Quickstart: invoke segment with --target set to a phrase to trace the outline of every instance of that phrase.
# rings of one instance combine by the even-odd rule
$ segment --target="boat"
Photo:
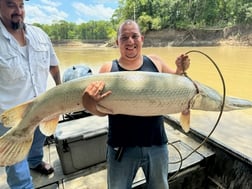
[[[212,189],[216,188],[224,189],[231,188],[250,189],[252,185],[252,163],[251,159],[247,158],[242,154],[232,150],[209,138],[203,143],[206,137],[205,135],[191,128],[187,134],[182,129],[178,121],[171,116],[165,115],[164,117],[165,127],[169,141],[168,147],[169,151],[169,176],[168,174],[169,185],[171,189],[199,189],[208,188]],[[84,189],[88,188],[97,189],[106,189],[106,160],[99,162],[68,174],[64,174],[57,149],[57,142],[54,135],[47,138],[44,148],[45,155],[44,160],[51,163],[55,167],[55,172],[48,176],[39,174],[31,170],[34,184],[36,189],[42,188],[45,189]],[[83,124],[83,126],[92,124],[90,122],[94,116],[84,111],[65,116],[59,123],[59,128],[63,124],[71,124],[76,121]],[[146,184],[143,172],[140,168],[132,186],[135,189],[146,189]],[[1,179],[0,188],[3,189],[9,188],[5,182],[6,178],[3,166],[0,170],[0,177]],[[107,121],[107,116],[95,118],[96,122],[104,125]]]

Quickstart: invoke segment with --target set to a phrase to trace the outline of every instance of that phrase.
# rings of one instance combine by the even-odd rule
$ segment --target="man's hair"
[[[126,20],[120,24],[119,28],[118,26],[117,34],[117,38],[120,34],[121,30],[122,27],[128,24],[135,24],[137,27],[140,33],[141,33],[140,27],[139,26],[136,21],[129,19]]]

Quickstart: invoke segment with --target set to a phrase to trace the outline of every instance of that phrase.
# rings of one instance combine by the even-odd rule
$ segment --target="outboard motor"
[[[84,77],[88,75],[91,75],[92,74],[92,70],[87,66],[83,65],[75,65],[65,70],[65,73],[64,71],[62,82],[65,82],[75,79],[82,77]]]

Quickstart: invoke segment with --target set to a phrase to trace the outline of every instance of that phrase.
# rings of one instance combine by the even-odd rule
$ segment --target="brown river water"
[[[213,59],[223,75],[225,82],[226,95],[247,99],[252,101],[252,47],[238,47],[223,46],[219,47],[177,47],[143,48],[143,54],[155,54],[160,56],[168,64],[175,68],[174,60],[182,53],[194,50],[203,52]],[[228,112],[224,112],[218,125],[211,138],[246,157],[252,161],[252,109],[251,109]],[[60,46],[56,46],[55,49],[61,64],[61,72],[62,76],[66,69],[74,65],[83,64],[90,67],[95,75],[98,71],[100,66],[104,63],[112,60],[118,58],[119,53],[117,48],[93,47]],[[222,94],[223,88],[220,78],[216,69],[212,63],[206,57],[199,53],[193,52],[189,54],[191,61],[190,68],[187,73],[191,78],[207,85],[217,90]],[[219,114],[218,112],[191,111],[191,127],[207,135],[212,129],[216,121]],[[51,88],[53,80],[49,79],[48,84],[48,88]],[[178,119],[179,119],[179,115],[171,115]]]

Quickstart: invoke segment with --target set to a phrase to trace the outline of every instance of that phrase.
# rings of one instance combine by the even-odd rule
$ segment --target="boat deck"
[[[34,184],[36,188],[51,189],[98,189],[106,189],[106,161],[98,164],[78,171],[70,174],[65,175],[62,170],[61,163],[57,151],[55,142],[53,140],[47,143],[44,148],[44,160],[52,164],[55,169],[54,173],[48,176],[42,175],[32,171],[31,172],[33,179]],[[169,151],[169,161],[171,162],[169,165],[169,177],[174,179],[169,181],[170,183],[170,188],[174,188],[179,189],[179,187],[175,187],[175,182],[176,178],[182,178],[187,176],[185,175],[189,175],[194,178],[190,179],[197,179],[199,187],[193,187],[196,188],[201,188],[200,184],[201,185],[205,183],[204,178],[200,180],[198,175],[202,173],[202,172],[206,166],[206,162],[211,160],[215,153],[208,148],[204,146],[200,147],[200,148],[181,163],[180,164],[180,159],[185,157],[193,151],[200,144],[194,140],[186,135],[170,126],[166,121],[165,126],[169,141],[173,145],[168,145]],[[139,169],[132,188],[144,188],[145,181],[143,172]],[[6,182],[6,176],[3,166],[0,169],[0,189],[8,189]],[[105,121],[106,117],[100,117],[99,120],[102,125]],[[85,124],[89,125],[85,118],[80,118]],[[191,173],[196,173],[196,169],[198,173],[194,175]],[[178,152],[178,150],[181,154],[182,158]]]

